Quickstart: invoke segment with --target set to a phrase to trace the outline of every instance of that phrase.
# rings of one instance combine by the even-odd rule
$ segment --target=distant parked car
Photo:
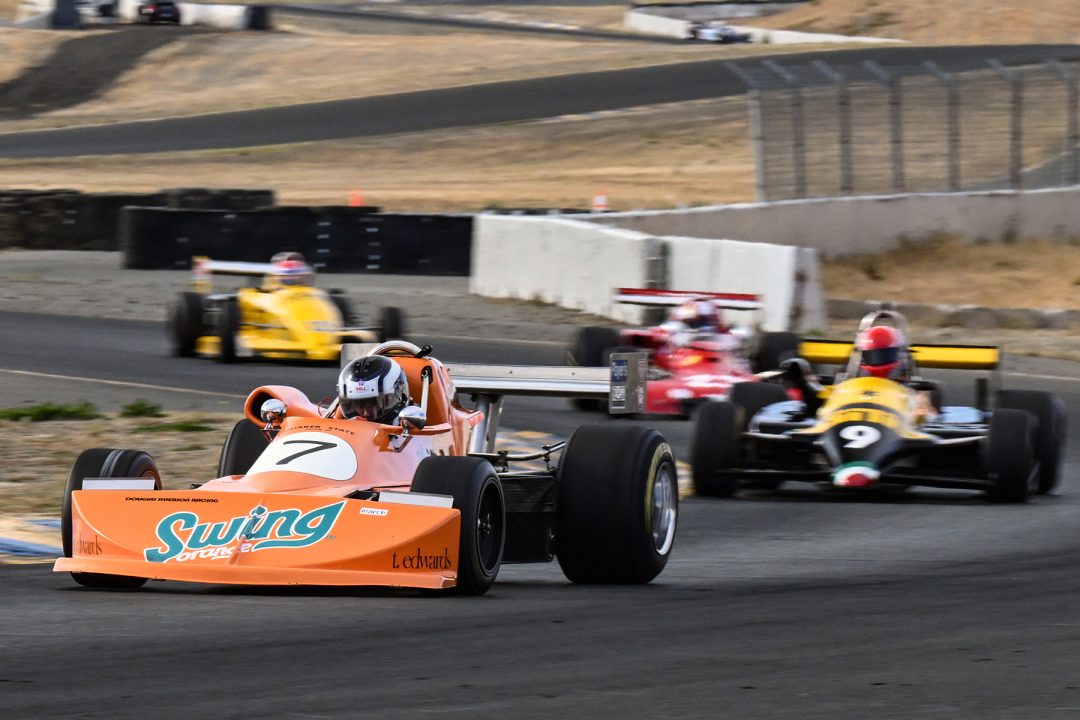
[[[690,23],[687,39],[707,42],[722,43],[734,43],[751,42],[751,34],[738,32],[732,26],[720,21],[696,21]]]
[[[180,24],[181,20],[181,15],[179,6],[172,0],[151,0],[140,4],[138,10],[138,17],[141,22],[153,24],[161,22],[168,23]]]

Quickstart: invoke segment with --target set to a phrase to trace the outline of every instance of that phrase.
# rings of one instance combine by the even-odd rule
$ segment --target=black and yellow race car
[[[1066,421],[1064,403],[1051,393],[1021,390],[997,390],[991,410],[986,377],[978,380],[979,407],[944,406],[942,384],[918,377],[917,367],[983,370],[997,370],[1001,354],[997,347],[918,345],[909,347],[911,375],[905,383],[883,377],[858,377],[859,350],[850,342],[804,340],[800,346],[801,358],[787,361],[785,369],[769,376],[786,384],[742,383],[734,386],[727,401],[703,404],[696,419],[691,448],[693,477],[698,495],[732,497],[740,487],[774,488],[787,481],[817,482],[826,487],[856,490],[881,486],[923,486],[981,490],[994,502],[1023,502],[1032,492],[1048,493],[1056,486],[1061,471]],[[837,365],[847,362],[847,370],[828,384],[807,383],[808,364]],[[860,329],[879,323],[904,323],[896,312],[879,311],[864,317]],[[792,388],[802,393],[802,401],[789,398]]]
[[[193,258],[193,289],[180,294],[169,313],[168,334],[173,354],[182,357],[203,356],[231,362],[241,359],[299,360],[337,362],[343,342],[382,342],[388,339],[402,339],[404,332],[403,314],[399,308],[385,307],[380,310],[380,322],[373,326],[357,326],[349,298],[340,290],[327,291],[314,287],[314,272],[297,252],[276,255],[269,263],[216,261],[203,257]],[[212,275],[262,276],[261,285],[242,287],[225,293],[214,293],[211,281]]]

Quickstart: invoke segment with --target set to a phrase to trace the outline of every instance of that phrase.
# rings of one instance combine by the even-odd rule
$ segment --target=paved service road
[[[531,120],[645,105],[738,95],[746,89],[722,59],[612,71],[492,83],[437,90],[149,121],[0,134],[0,157],[16,158],[145,153],[214,149],[362,137]],[[802,65],[821,58],[846,71],[871,58],[897,74],[926,71],[917,64],[932,59],[950,73],[984,67],[986,58],[995,58],[1008,65],[1029,64],[1052,56],[1063,61],[1080,60],[1080,46],[1039,45],[1033,46],[894,47],[793,54],[782,57],[785,64]]]

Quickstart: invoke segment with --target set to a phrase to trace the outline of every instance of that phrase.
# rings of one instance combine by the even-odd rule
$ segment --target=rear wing
[[[998,369],[1001,363],[1001,352],[999,347],[992,346],[916,344],[911,346],[910,350],[917,366],[921,368],[980,370],[990,371]],[[799,348],[799,355],[811,363],[829,365],[843,365],[847,363],[854,348],[853,342],[812,339],[802,339]]]
[[[269,263],[260,263],[236,261],[217,261],[204,256],[194,256],[191,261],[193,287],[199,292],[206,293],[210,292],[212,287],[212,275],[249,276],[265,276],[274,272],[274,266]]]
[[[702,299],[711,301],[718,308],[736,310],[759,310],[764,306],[761,297],[755,294],[706,292],[640,288],[617,288],[614,299],[616,303],[653,307],[662,307],[677,306],[688,300]]]

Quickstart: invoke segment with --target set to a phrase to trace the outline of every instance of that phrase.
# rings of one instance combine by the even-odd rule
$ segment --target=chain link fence
[[[786,66],[772,59],[756,65],[728,65],[749,87],[750,126],[755,155],[757,196],[762,200],[905,192],[1036,188],[1080,184],[1080,138],[1077,109],[1080,67],[1051,60],[1023,67],[1009,67],[989,58],[980,68],[951,75],[932,62],[886,69],[871,61],[840,69],[820,60],[802,66]]]

